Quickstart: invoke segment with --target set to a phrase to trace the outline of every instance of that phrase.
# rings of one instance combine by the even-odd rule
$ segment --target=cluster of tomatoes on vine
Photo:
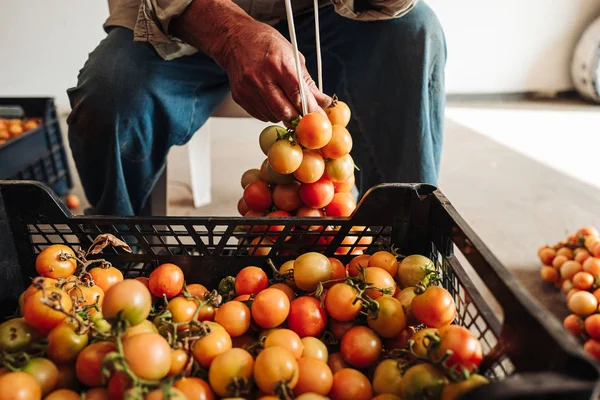
[[[552,283],[565,294],[568,308],[573,313],[564,318],[563,325],[570,333],[584,341],[584,349],[595,359],[600,360],[600,234],[594,227],[584,227],[566,239],[552,246],[543,246],[538,251],[538,255],[543,265],[541,269],[541,276],[544,281]]]
[[[250,169],[243,174],[241,181],[244,193],[238,204],[238,210],[242,216],[262,216],[283,217],[292,215],[310,217],[337,216],[349,216],[356,207],[356,201],[350,192],[355,182],[354,170],[355,166],[350,153],[353,143],[351,135],[346,128],[351,116],[349,106],[335,98],[331,107],[325,109],[326,115],[315,112],[307,114],[293,124],[289,129],[279,126],[269,126],[262,131],[259,138],[261,150],[267,156],[260,169]]]
[[[36,261],[37,276],[20,298],[20,316],[0,324],[0,394],[21,399],[144,399],[148,400],[173,399],[255,398],[265,399],[410,399],[431,398],[452,399],[487,381],[475,371],[482,358],[480,343],[467,329],[452,324],[457,311],[451,294],[437,285],[439,278],[431,260],[420,255],[408,256],[399,263],[396,255],[386,251],[357,256],[347,265],[318,253],[307,253],[276,268],[272,263],[273,277],[270,281],[263,269],[250,265],[211,291],[199,284],[186,285],[182,270],[174,264],[161,264],[146,277],[125,280],[121,272],[102,259],[87,259],[109,245],[128,247],[111,235],[101,235],[87,252],[73,252],[68,246],[52,245],[40,253]]]

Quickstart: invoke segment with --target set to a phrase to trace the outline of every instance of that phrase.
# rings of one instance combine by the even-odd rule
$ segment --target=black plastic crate
[[[48,185],[60,196],[65,196],[72,187],[72,180],[56,110],[53,98],[0,98],[0,106],[20,106],[24,111],[26,117],[42,118],[42,125],[8,141],[0,147],[0,179],[21,180],[34,180],[42,182]]]
[[[364,246],[367,253],[378,250],[376,243],[392,241],[402,254],[423,254],[435,260],[443,276],[443,285],[453,294],[457,307],[457,323],[470,329],[481,342],[485,356],[480,368],[493,382],[472,392],[464,398],[479,399],[597,399],[600,373],[597,366],[552,315],[531,298],[513,276],[498,261],[469,227],[439,190],[431,186],[391,184],[377,186],[367,193],[352,216],[348,218],[298,218],[126,217],[72,216],[60,200],[43,185],[33,182],[0,181],[0,301],[3,316],[12,312],[25,282],[35,275],[34,261],[37,253],[50,244],[63,243],[76,248],[87,248],[99,233],[112,233],[136,249],[135,255],[107,247],[99,256],[110,261],[128,277],[147,275],[160,263],[173,262],[182,268],[188,282],[198,282],[213,288],[224,276],[233,275],[248,264],[266,267],[267,257],[279,264],[309,249],[331,256],[340,246],[349,252]],[[283,231],[256,234],[262,241],[267,236],[275,239],[267,256],[248,255],[265,244],[248,245],[248,234],[241,227],[285,225]],[[340,231],[294,229],[305,226],[340,226]],[[351,229],[358,240],[356,244],[341,244]],[[305,242],[315,242],[329,236],[329,244],[306,246]],[[374,244],[366,246],[359,239],[371,237]],[[354,256],[336,256],[346,263]],[[454,250],[459,250],[465,258],[461,262]]]

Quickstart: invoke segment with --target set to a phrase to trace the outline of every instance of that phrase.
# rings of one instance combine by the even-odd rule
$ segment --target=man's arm
[[[300,113],[301,107],[299,87],[291,44],[275,29],[252,18],[230,0],[193,0],[183,13],[171,21],[169,28],[171,34],[204,52],[227,71],[234,100],[255,117],[261,120],[274,122],[294,120]],[[310,76],[302,59],[303,71],[307,92],[309,111],[320,111],[331,102],[330,98],[319,91]]]

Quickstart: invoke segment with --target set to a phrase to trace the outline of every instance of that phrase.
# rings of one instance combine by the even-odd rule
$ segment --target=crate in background
[[[35,180],[47,184],[60,196],[65,196],[72,187],[72,179],[56,109],[53,99],[44,97],[36,98],[16,98],[0,98],[0,106],[20,106],[24,111],[24,117],[31,118],[42,118],[42,124],[38,127],[9,140],[0,147],[0,179],[15,180]]]

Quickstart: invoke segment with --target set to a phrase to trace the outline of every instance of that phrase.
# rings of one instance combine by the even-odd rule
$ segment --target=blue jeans
[[[68,91],[72,108],[68,120],[70,145],[87,198],[97,214],[126,215],[139,214],[165,165],[167,154],[172,145],[184,145],[209,117],[229,91],[227,74],[203,52],[169,61],[162,60],[149,43],[134,43],[132,30],[117,27],[109,30],[107,36],[91,54],[79,74],[77,86]],[[353,116],[348,128],[354,139],[353,158],[361,170],[357,180],[359,193],[382,182],[437,183],[443,134],[445,43],[442,29],[432,10],[423,2],[404,17],[388,21],[360,22],[340,17],[329,6],[321,11],[321,36],[325,93],[335,94],[349,105]],[[316,80],[316,64],[313,15],[297,17],[298,42],[311,74]],[[287,37],[287,25],[284,21],[275,27]]]

